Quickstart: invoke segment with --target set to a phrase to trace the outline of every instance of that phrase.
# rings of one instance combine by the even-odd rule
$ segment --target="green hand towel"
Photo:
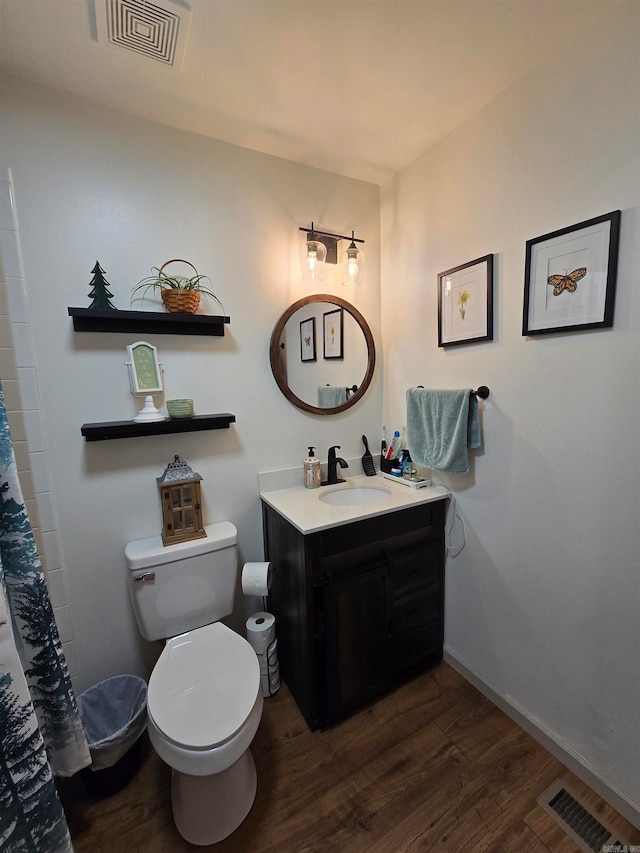
[[[346,388],[337,386],[320,386],[318,389],[318,406],[321,408],[332,408],[341,405],[346,402]]]
[[[406,391],[407,417],[407,445],[413,461],[422,466],[445,473],[464,473],[468,471],[468,447],[476,448],[481,446],[477,398],[471,394],[471,389],[451,390],[434,390],[418,388],[411,388]]]

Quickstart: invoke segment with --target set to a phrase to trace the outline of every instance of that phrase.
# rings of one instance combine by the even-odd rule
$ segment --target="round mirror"
[[[375,365],[375,346],[369,326],[357,309],[341,298],[325,294],[316,294],[302,299],[290,306],[279,319],[272,334],[270,346],[270,363],[275,380],[284,395],[298,408],[317,414],[327,415],[345,411],[361,399],[371,382]]]

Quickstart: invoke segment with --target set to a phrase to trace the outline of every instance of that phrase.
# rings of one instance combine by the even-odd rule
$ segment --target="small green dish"
[[[170,418],[188,418],[193,417],[193,399],[175,399],[173,400],[168,400],[166,404],[167,406],[167,411]]]

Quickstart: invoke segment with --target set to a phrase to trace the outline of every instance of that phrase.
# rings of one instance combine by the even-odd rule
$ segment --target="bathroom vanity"
[[[261,493],[265,554],[274,569],[269,608],[275,614],[281,672],[310,728],[327,727],[377,696],[429,667],[442,658],[444,606],[444,530],[448,493],[443,487],[416,490],[386,480],[356,476],[336,487],[312,490],[297,487]]]

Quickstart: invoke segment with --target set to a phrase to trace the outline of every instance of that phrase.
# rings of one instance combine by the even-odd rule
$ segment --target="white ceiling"
[[[585,28],[602,17],[616,0],[295,0],[190,0],[191,21],[182,72],[120,47],[98,41],[94,0],[0,0],[0,71],[93,100],[116,109],[266,153],[368,181],[383,182],[527,72],[569,48]],[[173,0],[153,0],[170,8]]]

